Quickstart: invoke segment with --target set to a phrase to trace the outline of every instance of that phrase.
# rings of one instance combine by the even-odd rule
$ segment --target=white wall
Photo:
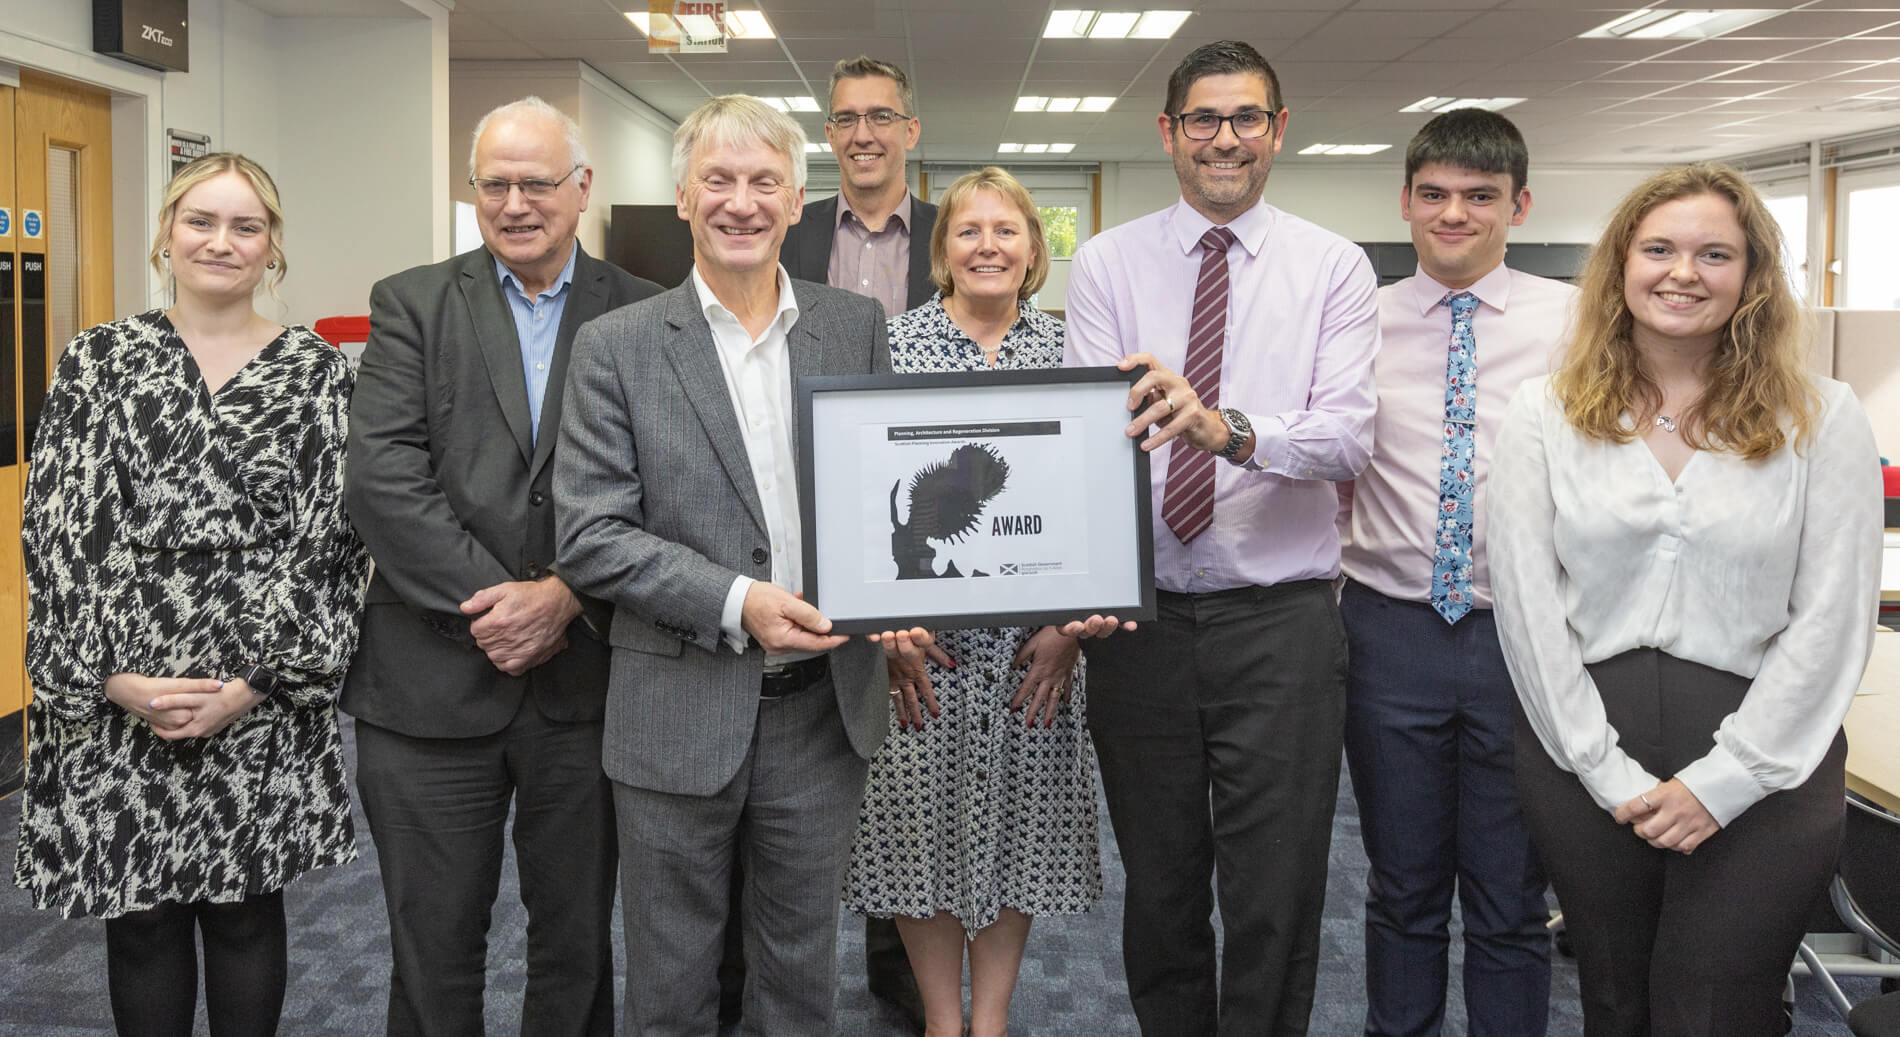
[[[450,62],[451,105],[448,149],[452,199],[473,204],[473,193],[466,183],[473,129],[483,115],[495,107],[533,94],[575,119],[580,126],[594,175],[588,210],[582,216],[577,235],[584,249],[594,256],[605,256],[611,209],[613,204],[665,204],[675,199],[670,163],[673,121],[580,61],[463,60]]]
[[[290,274],[281,291],[285,306],[260,298],[262,312],[302,324],[333,314],[364,312],[370,283],[388,273],[448,254],[449,207],[436,146],[447,121],[447,10],[434,0],[388,0],[388,18],[278,17],[235,0],[190,0],[190,73],[160,73],[92,53],[90,0],[0,0],[0,59],[105,88],[113,94],[115,311],[122,315],[164,302],[164,282],[143,264],[169,168],[164,135],[167,127],[206,133],[214,149],[241,151],[259,160],[276,178],[284,201]],[[297,9],[322,14],[326,0],[303,0]]]

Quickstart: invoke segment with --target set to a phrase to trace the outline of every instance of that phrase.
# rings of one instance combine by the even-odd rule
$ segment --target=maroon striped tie
[[[1213,227],[1200,239],[1203,255],[1193,306],[1183,375],[1195,391],[1202,406],[1218,412],[1224,336],[1230,291],[1226,250],[1236,241],[1233,233],[1224,227]],[[1214,454],[1190,447],[1183,436],[1173,441],[1161,517],[1183,544],[1191,541],[1213,523]]]

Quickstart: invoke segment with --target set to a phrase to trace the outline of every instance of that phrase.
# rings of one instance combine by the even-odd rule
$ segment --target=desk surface
[[[1848,788],[1900,814],[1900,632],[1884,631],[1875,634],[1872,656],[1861,686],[1881,693],[1857,696],[1843,724],[1850,744],[1846,767]]]

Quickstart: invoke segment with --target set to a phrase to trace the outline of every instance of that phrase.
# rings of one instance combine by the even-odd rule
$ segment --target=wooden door
[[[25,668],[26,596],[20,543],[25,471],[39,414],[60,353],[77,331],[112,318],[111,159],[111,111],[105,91],[24,69],[19,88],[0,88],[0,209],[8,210],[6,233],[0,235],[0,357],[0,796],[19,787],[24,761],[24,709],[32,695]]]

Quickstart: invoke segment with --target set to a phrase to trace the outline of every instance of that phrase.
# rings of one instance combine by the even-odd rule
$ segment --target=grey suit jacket
[[[767,529],[738,420],[691,277],[683,285],[595,320],[579,330],[571,363],[554,488],[560,498],[558,566],[577,587],[612,603],[612,661],[603,756],[606,774],[624,784],[675,794],[711,795],[728,784],[747,754],[758,710],[763,654],[756,646],[739,655],[722,642],[720,624],[726,596],[737,575],[771,580]],[[873,300],[817,284],[792,281],[800,315],[787,337],[793,376],[891,372],[883,309]],[[881,649],[859,637],[830,652],[837,705],[854,751],[868,759],[882,742],[888,723],[888,685]]]
[[[377,564],[366,598],[360,643],[344,685],[341,708],[368,722],[416,737],[475,737],[501,730],[515,714],[526,694],[548,718],[564,721],[597,720],[603,713],[608,652],[602,641],[609,613],[603,602],[583,600],[584,614],[567,630],[568,649],[524,676],[512,678],[495,668],[476,645],[458,604],[483,586],[544,576],[554,556],[556,495],[552,485],[564,380],[576,330],[607,310],[659,293],[661,288],[581,252],[576,258],[536,437],[532,427],[516,328],[489,251],[477,249],[440,263],[418,267],[379,281],[371,291],[371,328],[352,401],[345,488],[347,511]]]
[[[834,196],[807,205],[799,222],[789,228],[783,245],[781,261],[791,277],[823,284],[828,282],[830,256],[834,240],[838,215],[838,197]],[[932,281],[929,245],[938,210],[936,206],[913,196],[906,305],[912,309],[929,300],[937,289]]]

